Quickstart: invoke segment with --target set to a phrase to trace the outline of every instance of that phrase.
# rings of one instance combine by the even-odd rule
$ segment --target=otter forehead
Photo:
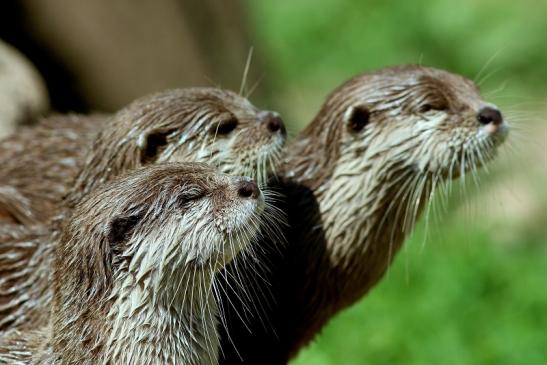
[[[177,199],[179,195],[202,195],[208,193],[220,184],[219,177],[214,169],[208,165],[199,163],[170,163],[168,164],[159,164],[138,168],[125,175],[117,178],[98,189],[92,196],[84,199],[77,210],[81,212],[94,211],[100,212],[109,211],[113,213],[139,207],[141,209],[154,205],[160,205]]]
[[[277,113],[259,110],[247,98],[228,90],[213,88],[189,88],[168,90],[139,99],[117,113],[111,120],[115,128],[115,133],[125,136],[140,138],[138,142],[143,147],[146,143],[146,133],[153,130],[162,135],[164,139],[168,136],[173,137],[183,135],[182,140],[202,139],[214,135],[213,142],[219,136],[226,136],[236,129],[240,130],[248,128],[255,138],[275,136],[278,130],[284,131],[283,122]],[[280,138],[284,140],[284,133],[278,133]]]
[[[225,104],[229,107],[246,109],[257,112],[258,110],[248,99],[230,90],[221,89],[215,88],[201,88],[196,90],[198,90],[209,97],[212,101],[216,101],[221,102]]]
[[[258,112],[258,109],[246,98],[232,91],[223,89],[215,88],[202,87],[200,88],[193,88],[177,90],[179,92],[171,92],[171,98],[178,99],[186,99],[191,102],[212,107],[216,107],[223,111],[228,110],[234,112],[241,112],[239,111],[254,113]]]
[[[388,105],[392,107],[405,107],[405,102],[414,101],[420,102],[420,98],[429,97],[437,97],[439,102],[445,103],[447,108],[456,111],[466,107],[478,107],[481,99],[477,85],[464,77],[443,70],[430,67],[414,65],[406,65],[387,68],[353,77],[331,94],[330,99],[344,98],[347,104],[358,102],[382,105]],[[389,103],[394,101],[399,101],[399,103]]]
[[[118,114],[113,121],[128,122],[131,124],[145,123],[147,122],[156,124],[162,120],[170,122],[176,121],[185,122],[201,122],[204,120],[215,120],[211,117],[227,112],[238,113],[240,112],[252,114],[258,112],[258,109],[245,98],[230,91],[214,88],[190,88],[186,89],[172,89],[154,94],[138,99],[122,110]]]

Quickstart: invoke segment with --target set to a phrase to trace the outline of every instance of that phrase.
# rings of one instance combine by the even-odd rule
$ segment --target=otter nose
[[[503,118],[501,114],[497,109],[490,107],[483,107],[479,112],[477,116],[478,121],[483,125],[487,125],[492,123],[492,124],[497,126],[501,124],[503,120]]]
[[[279,131],[283,134],[287,133],[286,132],[285,127],[283,121],[281,117],[278,113],[272,112],[268,112],[264,115],[263,119],[263,123],[264,121],[266,127],[270,132],[274,133]]]
[[[238,190],[238,194],[240,197],[245,198],[257,199],[260,194],[260,191],[257,185],[254,181],[241,181],[239,184]]]

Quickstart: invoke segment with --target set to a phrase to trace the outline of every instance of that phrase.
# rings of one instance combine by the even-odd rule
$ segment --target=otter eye
[[[191,189],[182,194],[181,196],[178,200],[180,206],[184,207],[185,206],[189,203],[193,201],[198,200],[205,196],[205,192],[203,190],[199,189]]]
[[[173,128],[172,130],[162,131],[157,131],[147,135],[145,144],[142,149],[141,156],[141,163],[144,165],[155,161],[168,144],[168,137],[177,131]]]
[[[108,239],[111,244],[120,243],[126,241],[130,236],[136,226],[141,219],[141,216],[137,215],[130,216],[125,216],[114,218],[110,224],[108,234]]]
[[[227,135],[233,131],[234,130],[235,130],[238,125],[238,120],[234,117],[221,121],[217,124],[212,127],[211,132],[212,134],[217,135]]]
[[[362,106],[353,107],[348,111],[348,115],[346,116],[349,129],[354,132],[359,132],[363,130],[365,126],[369,123],[370,113],[367,108]]]
[[[420,106],[419,111],[421,113],[425,113],[433,109],[433,107],[429,104],[424,104]]]
[[[436,111],[443,111],[447,109],[446,105],[443,103],[427,103],[420,105],[420,107],[418,109],[419,113],[426,113],[433,110]]]

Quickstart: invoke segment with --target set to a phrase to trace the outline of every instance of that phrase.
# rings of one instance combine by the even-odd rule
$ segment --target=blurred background
[[[443,68],[478,81],[484,97],[500,107],[513,130],[497,161],[481,174],[479,188],[472,180],[460,185],[447,201],[437,200],[399,255],[385,279],[364,300],[335,318],[311,346],[302,352],[292,364],[547,364],[547,122],[547,1],[543,0],[419,0],[407,1],[379,0],[353,1],[329,0],[223,1],[219,0],[95,1],[91,2],[20,0],[0,4],[0,38],[20,51],[34,64],[44,83],[52,110],[64,112],[114,111],[142,95],[170,87],[219,86],[239,91],[247,58],[251,50],[253,55],[245,90],[257,106],[280,111],[293,136],[310,121],[329,92],[355,74],[395,64],[416,63]]]

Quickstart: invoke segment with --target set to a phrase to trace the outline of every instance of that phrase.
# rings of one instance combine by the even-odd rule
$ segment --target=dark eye
[[[177,131],[173,129],[174,130],[161,131],[157,131],[149,134],[146,138],[146,142],[144,147],[141,153],[141,163],[144,165],[153,162],[157,159],[158,155],[164,150],[168,143],[168,137]]]
[[[192,189],[186,191],[178,197],[178,206],[184,210],[186,210],[191,202],[198,200],[204,197],[206,194],[204,190],[197,188],[190,188]]]
[[[354,107],[351,111],[348,120],[348,126],[352,132],[359,132],[364,129],[364,127],[369,123],[370,113],[366,107],[360,106],[358,107]]]
[[[233,131],[234,130],[235,130],[238,125],[238,120],[234,117],[221,121],[217,124],[212,127],[211,132],[214,135],[227,135]]]
[[[418,108],[419,113],[426,113],[433,110],[438,111],[442,111],[447,109],[446,105],[443,103],[427,103],[420,105],[419,110]]]
[[[421,113],[425,113],[433,109],[431,105],[429,104],[424,104],[420,106],[419,111]]]

